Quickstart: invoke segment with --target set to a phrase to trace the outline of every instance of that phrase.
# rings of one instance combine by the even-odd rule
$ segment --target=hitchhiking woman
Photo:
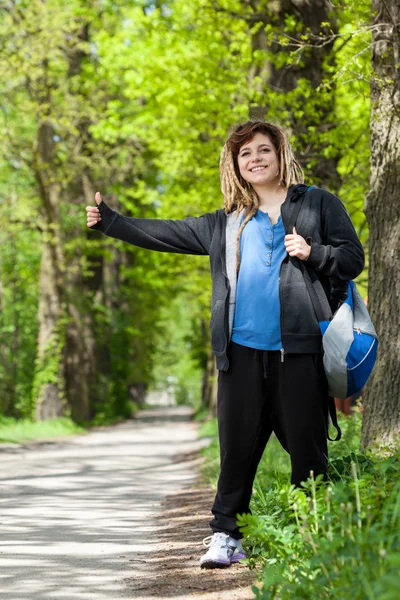
[[[236,516],[248,512],[256,470],[268,440],[273,432],[290,456],[292,483],[298,486],[313,473],[326,476],[327,462],[328,387],[323,367],[321,333],[303,275],[304,269],[321,282],[334,312],[348,289],[345,281],[356,278],[364,268],[364,253],[348,213],[340,200],[326,189],[305,186],[303,171],[295,158],[284,130],[273,123],[250,121],[235,128],[228,137],[221,155],[220,168],[224,207],[214,212],[178,220],[162,220],[125,217],[108,207],[97,192],[95,198],[97,206],[86,206],[88,227],[102,231],[106,235],[150,250],[210,256],[212,283],[211,341],[218,371],[218,419],[220,450],[220,474],[210,525],[213,533],[208,550],[200,559],[201,568],[215,568],[230,565],[244,557]],[[292,218],[300,201],[301,207],[294,224]]]

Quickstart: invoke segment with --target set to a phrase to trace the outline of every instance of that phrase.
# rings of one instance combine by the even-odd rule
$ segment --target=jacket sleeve
[[[98,206],[102,220],[90,228],[101,231],[106,235],[146,249],[164,252],[203,255],[208,255],[216,220],[217,210],[213,213],[207,213],[199,217],[188,217],[182,220],[167,220],[126,217],[111,209],[103,200]]]
[[[333,194],[324,190],[322,201],[322,225],[325,244],[319,244],[311,240],[311,251],[307,263],[317,271],[324,275],[342,280],[348,280],[356,278],[362,271],[364,267],[364,251],[353,225],[349,214],[340,199]]]

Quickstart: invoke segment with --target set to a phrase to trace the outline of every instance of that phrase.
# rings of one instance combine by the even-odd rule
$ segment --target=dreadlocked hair
[[[224,198],[224,207],[227,215],[237,209],[238,215],[244,210],[244,220],[238,232],[236,252],[237,262],[237,272],[239,272],[240,264],[240,237],[245,226],[256,213],[259,207],[259,199],[251,184],[244,180],[240,173],[237,158],[241,147],[246,143],[252,140],[256,133],[262,133],[269,137],[277,154],[279,166],[279,184],[287,187],[299,183],[304,183],[304,174],[302,168],[295,158],[291,145],[283,129],[272,123],[261,121],[249,121],[234,127],[230,133],[221,153],[220,164],[221,188]]]

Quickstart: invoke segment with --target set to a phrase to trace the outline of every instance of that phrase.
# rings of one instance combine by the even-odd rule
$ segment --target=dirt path
[[[190,421],[190,412],[186,407],[142,411],[136,419],[66,440],[0,448],[1,471],[0,484],[0,599],[9,600],[112,600],[176,598],[196,598],[200,600],[251,599],[253,595],[249,586],[254,577],[245,566],[236,565],[226,570],[202,571],[198,568],[198,560],[203,550],[200,540],[208,534],[209,510],[213,495],[210,489],[194,487],[199,462],[198,453],[201,443],[197,438],[197,426]]]
[[[250,586],[255,582],[256,574],[250,571],[246,566],[237,564],[223,570],[200,570],[198,566],[199,557],[204,550],[201,540],[210,533],[207,523],[210,519],[209,511],[213,498],[213,491],[205,486],[186,490],[170,496],[163,503],[163,509],[156,518],[160,525],[159,543],[157,549],[145,560],[139,558],[139,570],[129,579],[128,584],[132,593],[131,598],[143,600],[152,600],[189,598],[199,600],[252,600],[254,596]]]

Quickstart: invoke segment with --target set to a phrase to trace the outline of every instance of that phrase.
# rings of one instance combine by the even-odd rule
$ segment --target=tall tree
[[[363,449],[375,443],[386,446],[398,441],[400,433],[400,224],[400,204],[399,200],[400,170],[400,0],[373,0],[372,58],[373,74],[371,85],[371,155],[370,188],[366,198],[365,209],[369,224],[369,281],[368,306],[380,340],[377,362],[363,398],[364,405],[362,439]]]
[[[326,151],[330,145],[330,140],[327,134],[338,126],[335,116],[336,104],[335,85],[331,86],[329,93],[323,93],[321,86],[335,66],[334,40],[338,32],[337,17],[329,0],[280,0],[272,21],[275,32],[270,48],[271,73],[269,79],[269,87],[279,94],[282,111],[287,115],[285,119],[296,142],[300,162],[307,171],[312,182],[335,192],[340,191],[341,179],[337,167],[342,154],[341,149],[337,148],[336,152]]]
[[[112,80],[105,81],[101,74],[97,40],[106,26],[109,31],[118,26],[123,18],[117,2],[103,2],[100,11],[97,0],[83,3],[78,0],[62,6],[53,0],[11,3],[1,7],[0,35],[3,48],[0,63],[4,113],[14,110],[13,135],[21,142],[11,158],[14,162],[24,160],[36,183],[36,193],[40,200],[41,248],[38,313],[39,329],[33,392],[36,418],[43,419],[69,413],[77,421],[89,418],[102,398],[107,399],[109,410],[112,403],[109,397],[119,398],[119,415],[128,398],[129,354],[121,352],[121,327],[131,343],[139,334],[130,332],[132,308],[123,301],[133,294],[112,286],[113,277],[104,282],[104,265],[98,245],[104,246],[103,236],[94,236],[85,226],[83,206],[93,201],[94,192],[111,180],[114,185],[132,186],[137,174],[132,167],[132,158],[139,153],[136,140],[120,131],[111,142],[105,125],[98,125],[106,112],[110,116],[112,106],[118,106],[119,86]],[[96,382],[107,375],[99,367],[105,364],[118,375],[102,389]],[[99,296],[120,300],[117,311],[106,302],[100,307]],[[144,362],[152,340],[151,332],[147,335],[148,345],[140,344]],[[113,262],[116,272],[127,263],[123,258]],[[96,317],[103,316],[103,331],[96,331]],[[142,290],[151,287],[144,276],[138,287]],[[101,289],[107,285],[108,295]],[[121,255],[115,250],[115,258]]]

